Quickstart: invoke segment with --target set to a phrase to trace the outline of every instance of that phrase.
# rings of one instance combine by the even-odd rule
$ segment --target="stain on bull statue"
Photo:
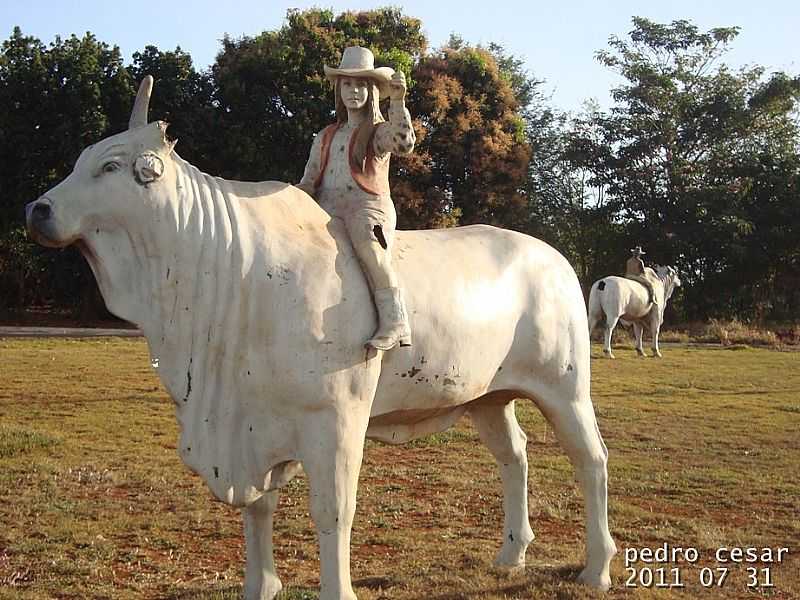
[[[573,464],[585,500],[586,564],[578,580],[602,590],[610,586],[609,564],[616,550],[607,527],[607,451],[599,432],[590,395],[590,351],[586,313],[578,280],[565,258],[545,243],[518,233],[481,225],[432,231],[397,231],[391,249],[398,280],[404,289],[414,340],[412,348],[364,355],[364,343],[378,325],[369,286],[342,221],[331,217],[302,189],[280,182],[241,183],[206,175],[178,156],[162,122],[146,122],[152,77],[143,80],[127,130],[84,149],[69,177],[27,206],[27,224],[31,237],[45,246],[62,247],[76,242],[91,266],[109,310],[142,328],[162,381],[174,401],[181,432],[178,451],[186,465],[202,477],[216,498],[243,510],[246,545],[245,598],[273,599],[282,587],[273,561],[272,522],[280,488],[304,469],[310,485],[310,510],[319,538],[321,600],[354,600],[348,553],[365,438],[397,444],[442,431],[467,413],[497,462],[502,476],[504,514],[497,565],[521,567],[533,535],[528,519],[526,437],[515,418],[515,398],[534,402],[548,419]],[[292,273],[284,279],[264,274]]]

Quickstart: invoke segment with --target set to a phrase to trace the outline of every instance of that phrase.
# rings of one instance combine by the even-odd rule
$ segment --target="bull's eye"
[[[110,173],[119,170],[120,164],[116,161],[110,161],[103,164],[102,171],[105,173]]]

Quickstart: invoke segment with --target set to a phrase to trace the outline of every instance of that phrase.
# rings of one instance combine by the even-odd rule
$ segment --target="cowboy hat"
[[[324,65],[325,76],[334,83],[337,77],[344,76],[360,78],[367,78],[375,81],[379,88],[381,99],[388,97],[389,84],[395,71],[389,67],[374,67],[374,55],[369,49],[357,46],[345,48],[339,67],[335,68]]]
[[[642,250],[641,246],[636,246],[636,247],[630,250],[632,254],[641,255],[645,255],[646,253]]]

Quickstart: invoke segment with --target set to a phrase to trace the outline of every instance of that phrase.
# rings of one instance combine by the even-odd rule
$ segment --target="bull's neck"
[[[664,287],[664,298],[665,302],[670,299],[674,291],[674,278],[667,272],[663,273],[659,273],[658,275],[662,282]]]
[[[172,255],[165,258],[160,270],[159,299],[143,330],[147,338],[153,358],[158,360],[160,377],[177,403],[181,405],[211,382],[204,381],[207,376],[221,376],[207,360],[209,349],[224,356],[227,351],[224,332],[232,330],[240,316],[236,293],[246,269],[241,237],[247,229],[240,226],[238,204],[224,181],[205,174],[181,159],[176,158],[176,195],[179,199],[173,221],[176,234]]]

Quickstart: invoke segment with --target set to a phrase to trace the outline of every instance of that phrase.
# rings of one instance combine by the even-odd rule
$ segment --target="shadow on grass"
[[[241,600],[243,593],[242,585],[232,585],[210,590],[201,588],[193,589],[187,589],[166,598],[165,600]],[[283,590],[277,597],[276,600],[318,600],[318,590],[309,588],[291,587]]]
[[[168,597],[164,600],[239,600],[242,596],[242,585],[230,585],[224,587],[213,589],[202,588],[190,589],[186,589]]]
[[[592,598],[596,597],[591,590],[580,585],[578,590],[566,584],[574,584],[580,571],[580,566],[549,567],[529,565],[525,572],[526,576],[525,581],[505,584],[498,582],[483,588],[426,596],[426,600],[468,600],[485,598],[489,594],[500,594],[510,598],[526,597],[533,590],[545,591],[550,589],[556,594],[552,597],[561,600]],[[167,598],[167,600],[240,600],[243,591],[241,585],[233,585],[211,590],[205,589],[188,589]],[[355,589],[386,590],[396,586],[400,582],[390,577],[367,577],[352,581]],[[290,587],[285,589],[277,596],[276,600],[318,600],[318,589],[299,587]]]
[[[576,580],[581,570],[580,566],[570,566],[552,567],[527,565],[525,572],[525,581],[506,584],[500,582],[482,589],[475,589],[427,596],[427,600],[463,600],[484,598],[490,594],[501,594],[505,597],[512,598],[523,598],[528,597],[533,589],[544,593],[553,592],[554,596],[547,596],[561,600],[566,600],[576,598],[592,598],[596,596],[591,589],[581,585],[577,590],[564,586],[564,584],[573,584],[577,586]],[[499,572],[496,568],[492,571]]]

